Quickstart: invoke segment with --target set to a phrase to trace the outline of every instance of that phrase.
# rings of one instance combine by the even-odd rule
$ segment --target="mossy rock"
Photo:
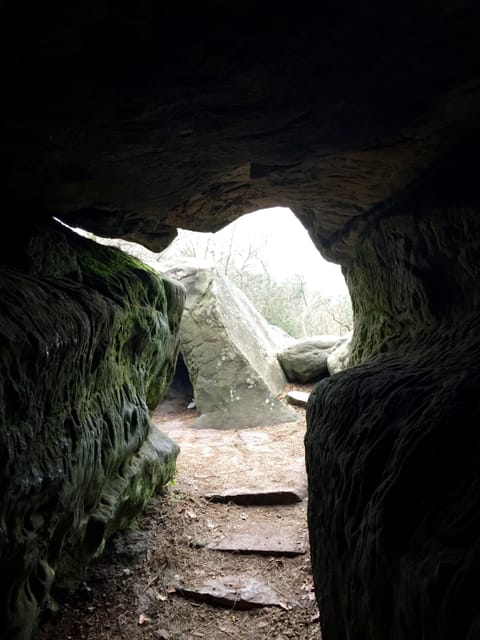
[[[17,244],[0,276],[0,294],[4,303],[0,317],[0,480],[3,498],[0,509],[0,568],[3,577],[0,589],[0,607],[5,637],[25,640],[33,634],[40,612],[52,605],[52,594],[56,588],[72,588],[80,579],[89,560],[100,553],[110,535],[127,525],[139,512],[153,493],[173,478],[178,447],[150,424],[150,411],[163,396],[173,374],[179,346],[177,333],[183,305],[183,289],[117,249],[100,246],[56,224],[32,231],[28,236],[9,238],[10,247]]]

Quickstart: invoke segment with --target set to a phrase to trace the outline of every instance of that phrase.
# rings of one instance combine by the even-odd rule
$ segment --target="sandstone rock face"
[[[257,3],[254,14],[244,3],[186,4],[179,2],[108,3],[102,0],[77,3],[9,3],[1,15],[14,44],[3,74],[4,108],[2,218],[23,230],[54,215],[101,235],[126,237],[161,251],[180,227],[211,231],[256,208],[289,205],[305,225],[317,247],[344,267],[356,317],[350,368],[321,383],[310,402],[307,453],[310,481],[310,524],[314,570],[325,640],[478,640],[477,602],[480,498],[478,494],[478,264],[478,153],[480,100],[478,28],[478,1],[410,2],[400,11],[395,3],[328,2],[274,13],[268,3]],[[9,428],[2,452],[2,483],[10,497],[0,528],[0,544],[9,546],[0,601],[10,629],[25,620],[16,637],[26,638],[34,610],[48,591],[57,556],[83,550],[83,530],[95,548],[102,527],[80,514],[94,512],[100,491],[92,479],[100,465],[104,424],[114,424],[112,437],[128,459],[146,438],[144,390],[162,388],[146,384],[149,369],[125,354],[145,345],[145,333],[120,320],[125,312],[124,280],[100,269],[108,254],[94,261],[95,281],[82,281],[93,268],[72,258],[69,241],[64,250],[47,235],[41,251],[44,276],[15,263],[19,248],[7,239],[2,248],[4,282],[1,423]],[[112,334],[123,344],[122,360],[103,376],[103,353],[111,354]],[[117,432],[118,420],[92,407],[107,394],[106,407],[116,406],[126,424],[123,436]],[[142,383],[105,389],[104,381],[130,375],[133,367]],[[69,476],[82,489],[71,497],[55,487]],[[52,428],[57,459],[68,460],[61,475],[52,461]],[[149,277],[138,297],[153,291]],[[84,501],[86,510],[66,508]],[[167,298],[175,299],[174,289],[166,287]],[[45,541],[37,554],[34,540]],[[79,530],[78,543],[68,532]]]
[[[352,344],[353,332],[350,332],[333,350],[328,356],[327,361],[327,368],[330,375],[333,375],[343,370],[349,366]]]
[[[245,212],[281,204],[297,212],[322,252],[347,263],[364,228],[418,179],[464,141],[478,135],[479,86],[478,7],[473,0],[433,3],[420,0],[401,13],[390,3],[361,4],[352,0],[274,12],[268,4],[256,5],[254,15],[241,4],[191,7],[182,2],[113,4],[102,0],[87,0],[80,6],[37,6],[26,19],[22,5],[10,4],[3,17],[15,42],[22,43],[22,56],[11,59],[3,82],[9,97],[3,146],[8,160],[4,197],[28,216],[31,202],[41,202],[69,224],[82,226],[102,236],[131,238],[161,250],[172,238],[177,227],[214,231]]]
[[[286,379],[276,357],[277,345],[274,332],[241,291],[212,268],[195,260],[187,259],[166,270],[168,275],[182,283],[185,287],[187,294],[181,325],[181,349],[194,390],[196,404],[201,415],[195,424],[200,427],[217,428],[235,428],[268,425],[296,420],[296,415],[276,397],[286,384]]]
[[[355,300],[356,326],[353,356],[358,365],[318,384],[308,405],[307,466],[309,477],[309,517],[313,568],[322,620],[322,637],[331,640],[379,638],[436,640],[477,639],[480,627],[480,609],[474,592],[480,578],[479,477],[480,434],[477,428],[480,419],[478,354],[480,310],[478,293],[480,234],[478,210],[452,208],[429,195],[431,210],[415,221],[402,208],[367,234],[347,277]],[[388,270],[383,263],[386,254],[390,257]]]
[[[178,331],[183,297],[179,287],[116,250],[103,248],[55,224],[22,237],[7,235],[0,283],[2,306],[0,317],[0,449],[1,453],[0,482],[2,486],[0,552],[0,615],[4,637],[26,639],[32,634],[40,611],[51,606],[52,589],[70,588],[76,583],[89,559],[101,552],[108,536],[129,523],[153,493],[173,476],[178,447],[150,425],[149,411],[163,395],[173,371],[178,347]]]
[[[317,380],[328,374],[327,363],[327,359],[332,351],[341,339],[339,336],[313,336],[298,340],[288,346],[277,354],[280,363],[289,381],[305,383]]]

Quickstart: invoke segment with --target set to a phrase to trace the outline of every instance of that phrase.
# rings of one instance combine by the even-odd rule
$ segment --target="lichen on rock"
[[[60,226],[51,224],[23,235],[11,232],[0,278],[1,299],[4,303],[0,317],[0,481],[3,496],[0,508],[0,568],[2,575],[0,606],[6,637],[29,639],[41,611],[54,605],[55,590],[75,586],[90,559],[101,552],[108,537],[131,521],[156,489],[166,484],[173,475],[178,446],[151,426],[149,412],[164,394],[173,373],[178,349],[177,331],[183,304],[183,290],[118,250],[102,247]]]

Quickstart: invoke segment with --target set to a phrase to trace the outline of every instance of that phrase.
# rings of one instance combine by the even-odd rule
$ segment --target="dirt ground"
[[[153,423],[181,446],[176,480],[164,493],[155,497],[143,515],[127,530],[116,535],[110,542],[102,558],[92,564],[86,580],[64,606],[60,617],[44,622],[37,640],[195,640],[204,638],[209,640],[320,639],[319,621],[312,584],[306,525],[306,500],[294,504],[274,506],[240,506],[232,503],[218,504],[204,498],[207,494],[229,489],[292,489],[302,492],[306,487],[303,442],[305,427],[305,410],[297,408],[297,422],[268,427],[225,431],[192,429],[191,424],[196,415],[195,410],[187,410],[185,402],[175,399],[160,405],[153,417]],[[238,576],[258,579],[273,589],[278,599],[278,605],[242,611],[233,606],[222,607],[194,600],[183,596],[178,586],[226,576]],[[203,548],[205,543],[221,540],[230,533],[247,533],[264,525],[268,530],[304,544],[307,553],[293,557],[222,552]],[[297,387],[308,392],[310,387]]]

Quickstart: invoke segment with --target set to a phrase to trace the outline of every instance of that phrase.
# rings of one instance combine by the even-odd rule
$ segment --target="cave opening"
[[[161,251],[181,226],[210,231],[255,208],[280,203],[291,205],[324,255],[343,265],[356,316],[350,368],[320,381],[310,397],[306,449],[311,557],[324,640],[386,640],[477,640],[480,636],[480,608],[476,591],[480,578],[480,480],[479,268],[478,136],[480,107],[478,5],[475,1],[417,2],[399,9],[391,3],[317,3],[312,14],[297,7],[273,12],[269,6],[217,3],[189,13],[183,3],[109,3],[100,1],[50,7],[11,3],[1,16],[14,45],[6,61],[3,193],[4,249],[2,253],[0,337],[1,502],[0,507],[0,624],[8,640],[31,640],[41,614],[53,606],[57,587],[68,587],[110,537],[147,508],[156,511],[148,545],[143,528],[112,539],[104,582],[85,586],[75,624],[56,627],[57,638],[196,639],[200,622],[176,632],[173,601],[180,607],[178,573],[206,570],[192,560],[218,551],[194,547],[211,532],[222,533],[217,519],[199,517],[196,499],[175,502],[170,520],[151,496],[172,481],[179,448],[152,426],[149,410],[163,394],[177,355],[182,289],[112,250],[51,227],[51,214],[106,237],[114,233]],[[308,639],[321,633],[308,622],[312,610],[279,598],[277,625],[269,625],[267,612],[250,613],[258,628],[246,629],[239,612],[230,611],[213,627],[203,618],[200,634],[220,640],[232,637]],[[264,447],[266,464],[273,455],[269,440],[252,429],[214,430],[217,440],[232,438],[230,464],[224,473],[207,443],[191,448],[192,461],[204,459],[203,481],[238,471],[243,480],[253,445]],[[162,543],[177,533],[170,521],[181,524],[185,553],[173,558]],[[249,513],[240,505],[231,508],[234,524],[251,525]],[[280,582],[288,565],[283,559],[273,559]],[[292,463],[292,448],[280,458],[282,470]],[[307,576],[300,592],[313,597]],[[213,376],[204,392],[220,390]],[[212,509],[231,509],[212,501]]]
[[[246,325],[240,333],[237,326],[248,323],[261,325],[259,330],[269,334],[268,340],[275,340],[277,353],[296,340],[325,336],[318,352],[308,353],[309,345],[304,347],[303,357],[325,359],[325,350],[333,340],[326,336],[338,336],[338,340],[353,328],[353,322],[350,298],[340,267],[324,260],[312,242],[305,228],[289,209],[277,207],[246,214],[215,233],[203,233],[179,229],[177,238],[154,261],[154,254],[136,253],[161,271],[165,270],[174,280],[177,276],[187,289],[187,301],[181,331],[181,354],[170,392],[179,401],[182,388],[184,406],[194,407],[195,383],[198,378],[207,379],[208,392],[200,385],[200,396],[206,396],[210,406],[217,385],[219,389],[219,403],[226,402],[221,396],[237,394],[239,385],[248,384],[251,388],[259,370],[249,353],[248,341],[256,344],[258,349],[265,351],[265,346],[256,332],[247,330]],[[315,381],[328,373],[325,366],[319,365],[317,373],[309,371],[312,364],[299,362],[297,368],[279,359],[287,378],[285,382],[298,383]],[[237,351],[242,351],[251,369],[240,368],[229,390],[221,382],[222,372]],[[194,291],[202,286],[212,308],[207,313],[199,307],[192,309],[200,300]],[[208,361],[217,358],[217,369],[203,368],[202,357]],[[266,359],[276,360],[275,345],[269,344]],[[206,330],[212,323],[212,312],[215,316],[217,336]],[[196,340],[217,347],[206,351]],[[208,280],[201,283],[207,268],[213,270]],[[252,315],[244,296],[258,312]],[[190,368],[192,372],[190,385],[184,386]],[[205,399],[200,397],[198,409],[204,410]],[[185,278],[185,267],[191,270],[190,276]],[[261,405],[266,399],[257,397],[256,401]],[[218,300],[224,295],[227,302]],[[190,321],[196,313],[196,322]],[[248,426],[243,419],[240,425]],[[278,383],[274,391],[279,392]]]
[[[258,618],[246,617],[245,624],[254,631],[257,624],[272,625],[275,617],[268,607],[285,605],[284,629],[306,623],[307,617],[317,620],[308,554],[306,481],[304,448],[305,408],[286,405],[285,390],[310,392],[315,380],[328,374],[326,367],[309,381],[287,378],[276,354],[288,344],[322,333],[326,338],[350,328],[348,307],[342,320],[337,312],[324,316],[324,328],[308,331],[315,324],[304,315],[302,323],[293,324],[302,314],[296,304],[323,311],[326,302],[348,296],[340,268],[323,260],[302,226],[290,211],[278,208],[244,216],[216,234],[198,234],[181,231],[178,241],[157,255],[136,244],[94,237],[98,243],[116,246],[175,279],[172,265],[179,259],[180,269],[194,261],[214,264],[217,275],[207,281],[205,290],[216,288],[218,296],[204,316],[197,316],[195,326],[214,324],[214,332],[224,338],[237,330],[243,313],[252,314],[246,302],[232,308],[238,297],[263,293],[262,315],[246,315],[245,325],[258,323],[268,342],[268,351],[257,335],[241,330],[237,336],[244,344],[220,345],[215,373],[203,373],[201,366],[212,357],[198,357],[199,366],[182,343],[173,379],[162,402],[154,411],[151,422],[180,446],[175,484],[168,489],[176,508],[169,503],[173,546],[165,552],[186,557],[193,570],[181,572],[183,581],[195,579],[195,584],[185,584],[197,599],[206,598],[196,591],[213,585],[197,583],[212,574],[214,590],[227,588],[223,580],[239,580],[234,601],[242,590],[258,589],[256,596],[271,603]],[[225,387],[222,374],[231,359],[228,352],[256,350],[275,372],[265,384],[256,362],[248,369],[235,368]],[[165,593],[166,588],[174,589],[180,598],[183,589],[167,570],[150,598],[166,598],[186,631],[189,617],[179,611],[178,603]],[[226,331],[213,320],[213,307],[219,317],[233,312],[233,326]],[[319,279],[324,286],[316,299],[308,298]],[[211,632],[210,623],[206,619],[197,627],[202,634]],[[141,524],[142,535],[149,540],[151,521]],[[302,614],[291,613],[290,600],[299,601]],[[202,267],[195,267],[193,290],[197,290]],[[178,515],[190,539],[172,524]],[[212,336],[200,331],[199,342],[212,343]],[[232,411],[229,399],[241,397],[242,403]],[[186,308],[192,308],[188,284],[180,278],[187,290]],[[205,419],[201,429],[192,428],[194,418]],[[268,302],[278,303],[274,313],[269,315]],[[318,351],[325,364],[327,344]],[[201,551],[192,552],[192,540],[197,541]],[[193,388],[199,377],[203,379],[197,394]],[[220,397],[220,409],[209,404]],[[186,359],[196,377],[192,382]],[[225,629],[236,629],[232,619]],[[144,571],[155,571],[155,562]],[[244,284],[245,293],[233,283]],[[182,505],[183,513],[177,514],[177,505]],[[265,412],[266,393],[270,404]],[[111,570],[104,564],[105,575]],[[119,538],[129,540],[128,533]],[[217,608],[217,619],[223,615]],[[251,393],[260,386],[259,394]]]
[[[306,229],[292,211],[285,207],[273,207],[243,215],[215,233],[196,232],[178,228],[178,237],[159,255],[159,260],[173,260],[184,257],[212,262],[219,273],[228,279],[246,295],[270,324],[274,324],[295,338],[324,334],[343,334],[353,329],[353,322],[350,296],[339,265],[325,260],[313,243]]]
[[[172,380],[168,388],[164,398],[159,405],[164,411],[167,404],[180,408],[188,408],[193,409],[195,405],[194,398],[194,391],[186,365],[181,352],[178,355]]]

